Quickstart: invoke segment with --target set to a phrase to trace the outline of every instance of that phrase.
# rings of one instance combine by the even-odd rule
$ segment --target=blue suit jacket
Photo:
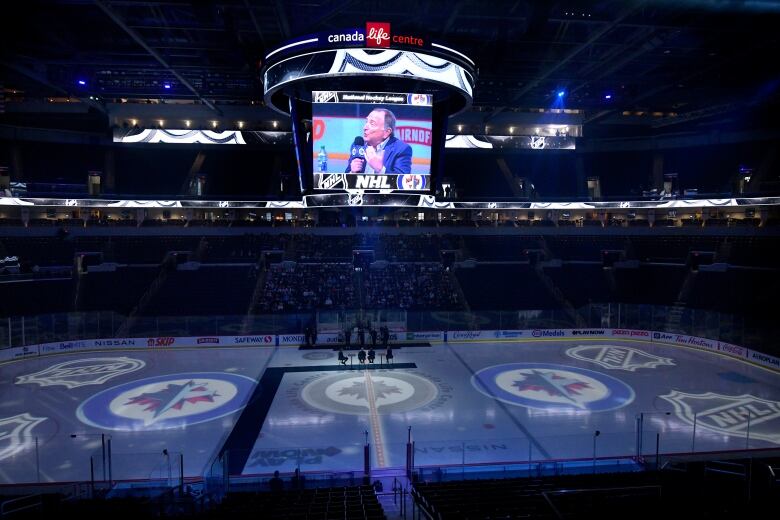
[[[391,135],[384,149],[383,163],[386,174],[407,174],[411,173],[412,156],[412,150],[411,146]],[[373,173],[373,169],[369,166],[365,166],[369,173]],[[349,163],[345,172],[350,173]]]

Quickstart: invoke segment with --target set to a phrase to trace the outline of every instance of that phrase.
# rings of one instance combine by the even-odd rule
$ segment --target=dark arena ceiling
[[[266,54],[287,40],[307,34],[365,25],[366,21],[390,22],[394,31],[417,34],[449,45],[471,57],[479,68],[473,107],[453,120],[476,133],[501,133],[516,121],[555,107],[567,109],[572,122],[584,124],[584,136],[607,137],[735,128],[774,131],[778,114],[780,1],[683,0],[514,1],[416,0],[372,1],[348,0],[224,0],[219,2],[64,0],[15,2],[3,8],[0,77],[5,93],[5,115],[0,114],[0,123],[17,124],[15,104],[37,106],[39,115],[57,113],[56,101],[71,97],[104,128],[131,114],[134,104],[155,104],[184,118],[197,109],[205,117],[241,119],[258,128],[277,116],[262,104],[261,68]],[[565,91],[562,104],[556,93]]]

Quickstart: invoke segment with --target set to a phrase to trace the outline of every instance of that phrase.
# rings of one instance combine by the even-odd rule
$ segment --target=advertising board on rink
[[[780,371],[780,358],[730,343],[693,336],[666,332],[629,329],[535,329],[531,330],[467,330],[445,331],[390,331],[390,343],[431,342],[510,341],[525,339],[526,341],[556,339],[563,341],[577,341],[612,337],[615,341],[635,339],[720,353],[732,357],[746,360],[771,369]],[[215,348],[237,346],[256,346],[263,347],[303,345],[306,337],[302,334],[257,334],[251,335],[199,337],[158,337],[89,339],[44,343],[0,349],[0,362],[52,354],[94,350],[117,350],[157,348],[194,347]],[[333,345],[343,343],[344,339],[342,333],[318,333],[316,345]]]

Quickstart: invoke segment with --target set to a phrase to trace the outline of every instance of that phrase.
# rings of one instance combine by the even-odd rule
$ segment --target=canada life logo
[[[366,33],[367,47],[377,47],[390,48],[390,23],[374,22],[366,22]]]

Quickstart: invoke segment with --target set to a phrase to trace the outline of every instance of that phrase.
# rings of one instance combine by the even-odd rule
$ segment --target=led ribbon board
[[[447,92],[451,97],[452,114],[465,110],[471,105],[474,85],[473,73],[454,61],[431,54],[391,49],[383,50],[357,49],[335,49],[309,52],[287,58],[267,66],[264,72],[265,103],[280,112],[287,113],[289,109],[284,91],[294,86],[302,91],[333,90],[333,81],[348,78],[353,80],[370,78],[381,79],[397,79],[403,81],[422,80]]]

